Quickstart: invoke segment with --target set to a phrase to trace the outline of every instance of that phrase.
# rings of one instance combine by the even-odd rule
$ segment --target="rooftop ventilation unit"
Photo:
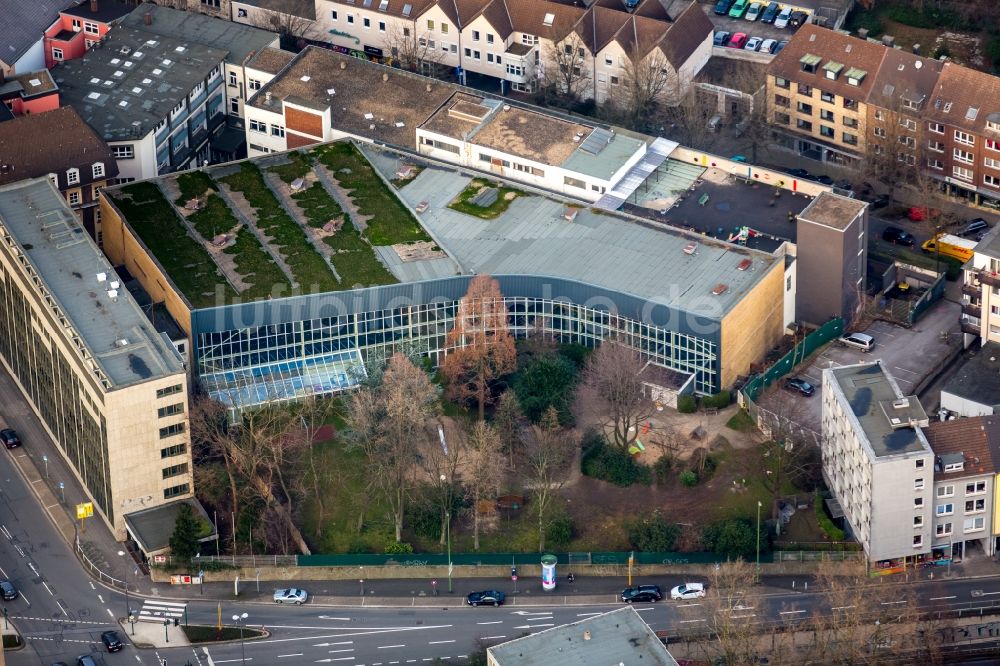
[[[742,260],[737,266],[737,270],[741,271],[745,271],[749,269],[752,264],[752,260],[747,258]]]

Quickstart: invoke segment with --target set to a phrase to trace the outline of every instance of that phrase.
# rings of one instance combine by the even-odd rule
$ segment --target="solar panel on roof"
[[[581,145],[581,149],[592,154],[599,154],[608,144],[614,136],[612,132],[601,128],[595,128]]]

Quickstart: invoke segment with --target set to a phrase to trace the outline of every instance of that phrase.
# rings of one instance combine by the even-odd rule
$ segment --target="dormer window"
[[[832,61],[828,61],[823,67],[825,78],[832,80],[836,80],[843,69],[845,65]]]
[[[80,184],[80,177],[79,170],[75,168],[67,170],[67,183],[71,185]]]
[[[963,461],[953,462],[949,463],[944,466],[944,472],[950,472],[963,471],[964,467],[964,459]]]
[[[48,173],[48,178],[54,187],[57,189],[59,188],[58,178],[56,174],[52,173]]]
[[[104,166],[102,162],[96,162],[92,166],[93,177],[96,179],[104,177],[105,171]]]
[[[864,79],[868,75],[866,71],[855,68],[850,68],[845,74],[848,84],[854,86],[860,86]]]
[[[821,57],[813,54],[805,54],[800,60],[802,71],[810,73],[815,73],[818,66],[821,60]]]

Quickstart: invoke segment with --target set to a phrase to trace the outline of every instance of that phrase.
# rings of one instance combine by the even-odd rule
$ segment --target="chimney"
[[[346,62],[342,61],[338,64],[340,65],[340,69],[342,70],[346,69]]]
[[[265,101],[266,103],[270,103],[272,99],[272,96],[271,91],[265,91]]]
[[[89,5],[91,14],[92,13],[97,13],[98,11],[98,0],[90,0],[90,4]]]
[[[891,48],[894,47],[894,37],[890,35],[882,35],[882,44],[887,47]]]
[[[869,32],[868,28],[858,28],[857,32],[858,39],[867,40]]]
[[[389,77],[387,73],[383,73],[382,77],[382,81],[385,82],[387,82]]]
[[[583,640],[587,641],[591,640],[592,636],[591,632],[589,630],[585,630],[583,636]]]
[[[431,84],[427,83],[425,87],[426,92],[431,92],[432,88]]]
[[[144,24],[148,26],[153,24],[153,17],[151,12],[148,12],[144,14],[144,19],[143,17]]]

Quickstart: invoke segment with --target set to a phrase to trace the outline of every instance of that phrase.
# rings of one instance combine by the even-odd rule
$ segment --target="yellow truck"
[[[974,240],[963,238],[949,234],[940,234],[934,238],[924,242],[921,247],[924,252],[932,254],[937,253],[943,256],[951,257],[964,263],[972,259],[977,242]]]

